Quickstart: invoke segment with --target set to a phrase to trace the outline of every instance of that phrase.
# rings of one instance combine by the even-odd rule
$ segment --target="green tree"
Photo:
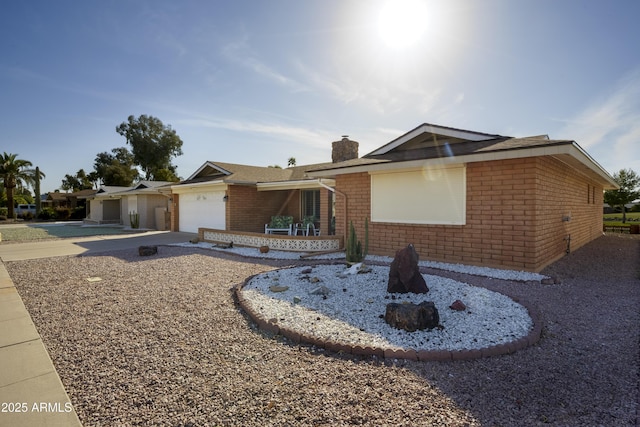
[[[296,165],[296,161],[295,157],[291,157],[288,159],[288,163],[287,167],[297,166]]]
[[[14,197],[16,188],[21,189],[25,186],[33,186],[35,182],[35,170],[31,169],[32,164],[30,161],[17,158],[17,154],[7,154],[5,151],[0,158],[0,178],[6,191],[8,212],[8,218],[14,218]]]
[[[165,126],[159,119],[152,116],[142,115],[136,118],[131,114],[126,121],[116,127],[116,131],[126,138],[127,143],[131,146],[131,150],[134,157],[134,161],[143,171],[147,180],[156,179],[155,174],[160,174],[162,170],[176,170],[171,163],[172,158],[183,154],[181,149],[183,142],[170,125]]]
[[[36,213],[36,217],[38,217],[40,213],[42,208],[41,199],[41,189],[40,185],[41,179],[45,177],[44,173],[40,171],[39,167],[35,167],[35,182],[34,189],[35,197]]]
[[[604,202],[613,207],[621,207],[623,216],[623,223],[626,223],[626,205],[632,202],[640,197],[640,176],[630,169],[622,169],[613,176],[620,188],[616,190],[606,190],[604,194]]]
[[[175,168],[171,169],[161,169],[154,171],[153,176],[155,181],[161,181],[176,182],[180,181],[180,179],[176,174]]]
[[[80,169],[75,175],[66,174],[62,182],[61,188],[66,191],[72,190],[72,192],[84,190],[93,188],[93,184],[84,170]]]
[[[135,165],[133,156],[126,147],[112,149],[112,154],[105,152],[99,153],[96,157],[94,165],[97,180],[101,181],[103,185],[112,186],[131,186],[135,180],[139,178],[139,173]]]

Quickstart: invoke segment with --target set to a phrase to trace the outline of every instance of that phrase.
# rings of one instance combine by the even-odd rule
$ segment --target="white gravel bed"
[[[540,281],[549,277],[541,274],[523,271],[500,269],[487,267],[448,263],[424,260],[419,262],[419,266],[486,277],[490,277],[504,280],[527,281]],[[191,243],[187,242],[183,243],[173,244],[176,246],[189,247],[193,247],[216,250],[231,253],[242,256],[267,259],[284,260],[300,260],[301,252],[294,252],[271,250],[267,253],[262,253],[256,248],[241,247],[223,248],[210,243],[205,242]],[[335,260],[344,259],[346,255],[342,252],[331,253],[307,257],[307,259],[314,260]],[[393,258],[384,256],[368,255],[365,262],[391,263]]]
[[[266,319],[274,319],[277,324],[324,339],[356,345],[389,348],[412,348],[418,350],[448,350],[479,349],[513,341],[528,334],[534,324],[525,308],[508,297],[492,291],[438,276],[423,275],[429,288],[428,294],[389,294],[386,290],[389,267],[373,266],[368,274],[346,274],[345,266],[333,265],[328,266],[315,266],[309,274],[310,267],[298,267],[261,274],[253,278],[241,291],[250,305]],[[384,315],[387,303],[420,303],[424,301],[433,301],[439,313],[441,327],[421,331],[409,332],[391,327],[380,317]],[[468,308],[464,311],[456,311],[448,308],[455,300],[461,300]],[[276,292],[271,291],[272,286],[284,288],[288,290]]]

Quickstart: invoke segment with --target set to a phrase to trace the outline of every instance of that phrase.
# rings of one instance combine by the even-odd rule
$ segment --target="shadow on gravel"
[[[542,314],[543,330],[541,341],[533,346],[509,355],[466,361],[431,363],[400,362],[403,366],[441,390],[461,408],[470,412],[483,425],[637,425],[639,383],[640,295],[640,239],[606,236],[597,239],[549,266],[541,273],[562,279],[560,284],[548,285],[510,282],[492,283],[491,289],[523,298],[538,306]]]

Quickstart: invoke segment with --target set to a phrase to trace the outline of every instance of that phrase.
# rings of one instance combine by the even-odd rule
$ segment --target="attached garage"
[[[178,223],[179,231],[197,233],[199,227],[225,230],[226,225],[225,208],[224,196],[225,197],[225,186],[215,186],[218,187],[214,189],[208,188],[179,188],[179,194],[174,186],[173,192],[179,195],[179,206]]]

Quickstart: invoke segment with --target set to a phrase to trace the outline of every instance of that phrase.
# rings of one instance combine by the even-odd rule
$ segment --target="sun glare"
[[[428,15],[425,0],[390,0],[381,9],[378,16],[378,32],[383,42],[390,48],[406,48],[416,44],[421,38],[425,31]]]

